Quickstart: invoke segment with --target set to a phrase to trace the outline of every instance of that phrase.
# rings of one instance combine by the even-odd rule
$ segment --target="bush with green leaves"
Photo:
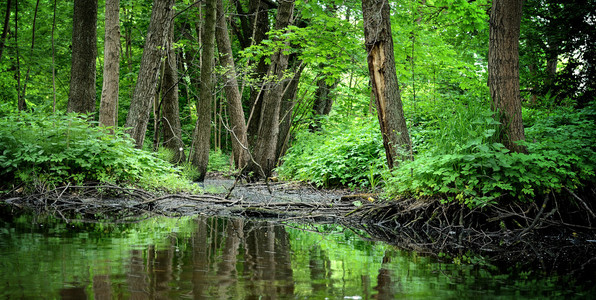
[[[87,121],[87,117],[74,114],[60,114],[24,113],[10,113],[0,119],[0,177],[4,183],[11,183],[15,185],[23,183],[28,187],[42,184],[47,185],[79,184],[90,182],[104,182],[134,185],[149,189],[190,189],[180,174],[180,170],[151,153],[134,148],[132,141],[120,130],[110,135],[107,129],[96,126]]]
[[[305,130],[298,134],[292,146],[284,157],[284,163],[277,169],[279,174],[283,177],[312,182],[316,185],[327,187],[340,185],[358,187],[374,187],[382,174],[385,163],[385,154],[382,144],[382,139],[378,127],[378,122],[375,117],[355,118],[350,122],[344,122],[334,126],[332,122],[325,122],[321,131],[311,132]]]
[[[500,143],[490,142],[496,131],[488,129],[483,135],[471,135],[465,144],[455,145],[450,153],[427,151],[418,155],[414,161],[402,163],[387,183],[386,190],[391,197],[409,196],[422,197],[426,196],[440,198],[448,202],[456,201],[472,208],[496,203],[500,199],[515,199],[523,201],[533,201],[537,196],[552,192],[560,192],[564,187],[573,190],[596,181],[595,169],[596,163],[596,122],[596,110],[592,107],[579,111],[563,109],[533,121],[533,126],[526,128],[527,141],[522,143],[528,148],[528,154],[518,153],[511,153]]]

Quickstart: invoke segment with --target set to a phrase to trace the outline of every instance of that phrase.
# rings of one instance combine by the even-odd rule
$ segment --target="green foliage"
[[[385,164],[385,157],[378,125],[376,118],[370,117],[355,120],[337,125],[328,124],[323,126],[323,130],[319,132],[313,132],[304,131],[299,133],[295,142],[284,158],[284,164],[277,169],[280,175],[287,178],[309,181],[319,186],[326,186],[349,185],[355,187],[369,187],[377,184]]]
[[[528,140],[533,142],[523,142],[528,148],[529,154],[511,153],[500,144],[489,142],[494,131],[486,131],[485,136],[470,136],[466,143],[455,145],[449,153],[427,151],[416,157],[415,161],[403,163],[394,173],[386,187],[388,194],[395,197],[399,196],[438,197],[449,202],[456,201],[471,207],[477,207],[495,203],[500,199],[515,199],[523,201],[531,201],[538,196],[551,192],[558,192],[565,187],[572,189],[595,181],[596,151],[596,138],[593,133],[596,129],[594,122],[596,112],[593,107],[577,112],[573,112],[565,109],[558,111],[547,117],[535,120],[535,124],[526,130]],[[446,132],[450,132],[453,128],[442,128]]]
[[[131,184],[150,189],[162,188],[181,189],[187,188],[181,176],[180,171],[151,153],[134,148],[132,142],[120,131],[116,131],[114,135],[109,134],[107,129],[92,126],[83,116],[72,114],[47,115],[38,113],[16,113],[4,116],[0,122],[0,165],[2,169],[0,175],[4,182],[10,182],[16,184],[25,183],[27,187],[60,185],[68,183],[79,184],[87,182],[105,182],[123,184]]]
[[[211,150],[209,156],[208,171],[214,172],[229,173],[233,170],[230,159],[229,155],[222,152],[220,148],[216,150]]]

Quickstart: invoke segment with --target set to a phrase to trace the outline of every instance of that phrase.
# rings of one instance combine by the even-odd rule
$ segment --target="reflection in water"
[[[113,299],[349,299],[440,298],[480,298],[488,296],[538,298],[559,295],[587,297],[594,294],[594,288],[575,285],[562,289],[560,278],[549,277],[530,271],[523,277],[518,274],[502,274],[490,267],[442,264],[433,259],[410,252],[403,252],[385,244],[365,241],[357,237],[353,232],[329,225],[310,226],[320,232],[312,232],[268,222],[203,217],[174,219],[155,219],[137,224],[117,225],[64,224],[56,221],[41,224],[29,218],[0,221],[0,298]]]

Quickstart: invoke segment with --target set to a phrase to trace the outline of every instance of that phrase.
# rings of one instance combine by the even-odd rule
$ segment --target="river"
[[[49,216],[9,213],[5,211],[0,220],[0,299],[396,299],[502,299],[595,298],[596,290],[592,282],[531,269],[526,270],[493,265],[474,255],[451,258],[432,256],[403,250],[382,242],[371,240],[356,230],[333,224],[305,224],[236,218],[198,216],[174,218],[156,217],[133,223],[124,224],[69,222]]]

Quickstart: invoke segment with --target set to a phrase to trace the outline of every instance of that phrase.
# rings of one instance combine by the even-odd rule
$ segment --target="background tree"
[[[521,104],[519,78],[519,55],[518,51],[521,19],[522,13],[522,0],[494,0],[490,15],[490,38],[488,62],[489,77],[488,81],[492,102],[492,107],[497,119],[501,124],[500,140],[507,149],[516,152],[526,152],[526,148],[514,142],[525,139],[521,110]]]
[[[284,73],[287,69],[289,56],[286,48],[290,45],[286,44],[271,55],[269,69],[267,73],[267,77],[269,81],[263,88],[264,93],[262,110],[257,139],[255,146],[254,153],[255,162],[251,165],[250,169],[254,172],[255,176],[269,177],[277,163],[276,158],[276,154],[279,131],[279,116],[284,84]],[[294,0],[281,0],[278,8],[275,26],[275,30],[282,30],[286,28],[291,24],[294,6]]]
[[[163,143],[164,147],[171,150],[174,155],[171,162],[178,163],[183,163],[186,159],[184,150],[185,148],[182,138],[182,134],[180,117],[179,98],[179,90],[178,86],[179,82],[177,56],[174,47],[174,26],[170,26],[168,37],[167,50],[167,55],[164,64],[164,71],[162,85],[162,98],[160,106],[163,106],[163,116],[161,119],[163,135]]]
[[[593,99],[596,92],[596,50],[593,46],[596,42],[596,28],[589,15],[596,10],[596,2],[586,0],[565,2],[548,0],[529,0],[524,2],[522,21],[520,52],[520,71],[522,91],[530,92],[534,106],[537,97],[543,98],[547,95],[547,105],[561,105],[565,100],[575,102],[578,107],[583,107]]]
[[[152,8],[151,19],[148,30],[139,72],[138,73],[136,85],[127,117],[125,126],[131,129],[127,131],[134,140],[137,148],[142,148],[149,119],[151,105],[154,101],[156,93],[156,87],[159,74],[159,68],[166,44],[168,32],[172,22],[173,11],[172,8],[174,4],[174,0],[154,0]]]
[[[120,64],[120,26],[119,24],[120,0],[106,0],[105,7],[105,21],[104,58],[103,81],[101,96],[99,115],[99,123],[104,126],[109,127],[117,127],[118,123],[118,103]]]
[[[197,167],[199,175],[195,180],[203,181],[206,175],[209,158],[211,127],[211,107],[214,97],[213,80],[216,20],[216,1],[206,1],[204,10],[205,20],[202,30],[201,78],[200,87],[200,93],[197,105],[198,120],[193,135],[193,146],[192,144],[193,153],[191,161],[194,166]]]
[[[242,103],[242,97],[239,90],[237,74],[236,73],[233,53],[228,31],[227,20],[223,6],[222,0],[217,0],[217,13],[216,36],[217,43],[220,56],[220,64],[225,70],[224,77],[224,88],[226,95],[228,108],[230,115],[232,138],[232,144],[233,156],[236,168],[243,169],[249,161],[250,155],[248,148],[247,128]]]
[[[4,19],[2,33],[0,37],[0,62],[2,61],[2,57],[5,45],[5,42],[8,34],[9,28],[10,15],[11,7],[11,0],[7,0],[6,4],[5,13],[5,17]]]
[[[390,18],[390,7],[387,0],[362,0],[362,6],[366,49],[368,53],[368,64],[376,106],[388,165],[389,169],[398,165],[400,160],[412,158],[412,147],[403,111],[399,85],[396,73]]]
[[[81,113],[94,112],[96,104],[96,69],[97,47],[97,13],[98,5],[97,0],[76,0],[74,4],[72,42],[72,63],[71,68],[70,91],[68,101],[68,111]]]

